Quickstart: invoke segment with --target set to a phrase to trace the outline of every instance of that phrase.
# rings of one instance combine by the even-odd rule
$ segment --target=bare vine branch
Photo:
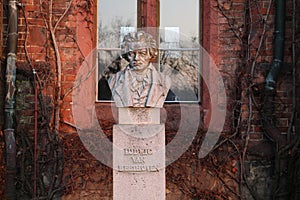
[[[269,4],[267,9],[267,13],[265,17],[263,17],[261,16],[263,23],[263,28],[260,38],[259,45],[258,45],[256,53],[252,63],[251,72],[250,71],[251,77],[251,81],[253,78],[254,73],[257,60],[260,54],[263,42],[265,40],[267,28],[267,22],[269,18],[271,8],[273,0],[269,0]]]

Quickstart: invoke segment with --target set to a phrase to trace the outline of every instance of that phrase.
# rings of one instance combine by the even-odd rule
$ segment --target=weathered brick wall
[[[1,19],[0,26],[1,24],[0,29],[1,33],[0,38],[0,42],[1,46],[0,51],[1,58],[3,58],[2,54],[2,50],[3,36],[3,22]],[[3,3],[1,0],[0,5],[0,17],[3,18]]]
[[[224,80],[228,89],[228,103],[234,107],[229,107],[231,112],[235,112],[235,106],[242,103],[243,118],[247,120],[248,114],[248,102],[246,95],[243,91],[246,87],[247,81],[252,81],[258,92],[253,91],[255,97],[263,94],[262,87],[264,83],[264,79],[270,68],[273,57],[273,52],[274,10],[272,1],[265,1],[253,2],[248,5],[243,1],[236,0],[231,3],[224,2],[219,9],[221,13],[219,16],[219,38],[218,58],[219,62],[218,66],[223,74]],[[292,106],[292,90],[293,86],[292,79],[292,70],[291,66],[292,62],[292,27],[292,1],[287,1],[286,17],[285,44],[285,55],[283,69],[278,80],[276,97],[274,101],[276,117],[278,120],[278,126],[283,135],[287,133],[288,121],[293,111]],[[251,121],[250,140],[263,140],[261,125],[257,119],[260,117],[257,108],[253,107],[253,121]],[[246,21],[245,6],[251,6],[250,20]],[[265,27],[261,17],[268,17]],[[261,99],[257,98],[257,103],[261,103]],[[270,12],[267,11],[271,2]],[[261,37],[265,34],[264,39],[260,41]],[[245,23],[249,23],[247,28]],[[254,23],[250,26],[250,22]],[[251,71],[253,68],[253,76]],[[282,106],[286,107],[283,110]],[[232,121],[234,119],[232,114]],[[298,76],[298,71],[296,77]]]
[[[245,167],[245,171],[248,182],[253,187],[256,194],[264,199],[269,199],[271,195],[274,195],[273,191],[276,184],[275,180],[278,172],[274,172],[274,166],[280,164],[281,174],[287,166],[281,163],[287,162],[284,159],[275,161],[273,156],[278,155],[275,147],[277,142],[273,142],[265,135],[265,128],[262,123],[262,114],[266,114],[262,111],[264,104],[263,98],[264,94],[264,82],[271,65],[273,57],[274,39],[274,6],[272,1],[250,1],[248,4],[244,1],[235,0],[230,2],[225,1],[219,4],[220,15],[218,19],[218,37],[219,45],[218,54],[219,66],[224,75],[224,79],[228,89],[228,104],[230,114],[231,126],[239,128],[241,134],[242,144],[238,142],[235,144],[244,145],[242,149],[247,152]],[[283,68],[278,79],[276,95],[272,103],[276,129],[279,133],[276,133],[283,143],[288,141],[288,137],[293,138],[289,140],[295,140],[296,136],[299,131],[299,116],[293,117],[293,112],[299,111],[299,108],[293,108],[293,95],[296,95],[296,101],[299,101],[299,80],[296,80],[296,85],[293,81],[292,58],[292,30],[294,27],[292,24],[293,17],[299,18],[299,13],[292,17],[293,1],[286,1],[286,19],[284,59],[284,63]],[[288,187],[284,183],[287,179],[283,177],[280,180],[281,187]],[[295,78],[299,77],[299,63],[297,61]],[[248,191],[244,191],[245,198],[253,199]],[[292,118],[294,121],[294,125],[289,129]],[[298,9],[300,2],[298,1],[295,4]],[[300,21],[296,20],[296,25],[298,28]],[[293,87],[295,86],[296,94],[293,94]],[[253,177],[259,177],[256,183]],[[296,51],[296,59],[300,59],[299,58]],[[295,30],[299,32],[299,28]],[[266,23],[263,22],[267,19]]]
[[[0,153],[1,151],[0,160],[0,166],[1,170],[0,177],[0,186],[1,184],[0,191],[0,197],[3,197],[5,192],[5,165],[4,160],[5,160],[3,152],[5,147],[4,142],[4,138],[2,130],[3,129],[4,119],[3,113],[4,109],[4,92],[5,94],[4,87],[5,87],[4,80],[5,82],[4,75],[5,71],[4,68],[5,64],[4,60],[4,56],[2,53],[2,48],[0,48],[0,56],[1,54],[0,61],[0,107],[1,107],[0,112]],[[0,47],[2,47],[2,42],[3,26],[3,22],[1,19],[0,24]],[[2,20],[3,12],[3,3],[1,0],[0,5],[0,16]]]
[[[34,123],[34,104],[32,66],[36,70],[38,75],[39,87],[42,91],[44,101],[42,106],[50,108],[48,115],[51,119],[49,129],[53,128],[53,108],[55,104],[55,95],[57,88],[55,88],[56,79],[56,67],[54,50],[50,32],[47,24],[49,19],[49,2],[45,1],[40,5],[41,1],[30,1],[21,1],[22,9],[19,10],[18,30],[19,34],[17,60],[18,58],[17,69],[18,78],[16,82],[17,86],[16,99],[16,133],[19,151],[18,152],[20,162],[27,156],[32,154]],[[91,13],[95,7],[89,8],[87,2],[73,1],[69,11],[65,15],[58,25],[55,30],[55,40],[58,45],[59,53],[61,57],[62,73],[62,90],[63,102],[61,106],[61,121],[64,122],[72,123],[72,114],[70,110],[72,100],[70,91],[73,86],[77,70],[82,62],[83,58],[91,51],[93,44],[92,42],[94,35],[90,22],[95,20],[89,20],[84,10],[91,9]],[[84,147],[80,144],[75,148],[72,140],[80,140],[72,127],[62,122],[61,131],[66,135],[60,135],[60,139],[64,141],[65,153],[65,160],[69,165],[73,175],[77,175],[73,163],[82,163],[83,168],[85,168],[84,163],[94,160],[86,151],[82,160],[77,154],[70,153],[72,149],[80,150]],[[39,124],[38,135],[45,135],[45,139],[39,138],[40,146],[39,151],[44,154],[50,146],[44,142],[49,140],[46,130],[42,130],[45,126],[44,122],[50,123],[42,118],[46,117],[41,114],[42,110],[39,110]],[[54,1],[53,6],[53,27],[68,6],[68,3],[64,1]],[[72,179],[68,179],[67,184],[72,183],[65,188],[68,192],[70,186],[72,191],[82,187],[77,185],[82,180],[77,178],[74,183]],[[1,50],[6,53],[7,25],[7,18],[3,17],[4,27],[4,32],[3,42]],[[18,174],[18,191],[28,190],[28,187],[23,188],[22,182],[24,177]],[[32,168],[33,166],[32,157],[29,157],[25,164],[30,168],[26,175],[33,173]],[[4,200],[4,188],[1,188],[0,198]],[[8,1],[4,1],[4,16],[6,16],[6,8]],[[17,163],[23,166],[19,168],[19,171],[24,171],[24,163]],[[4,180],[4,170],[1,174],[1,182],[5,181]],[[3,86],[0,90],[1,97],[4,96]],[[6,68],[1,66],[1,71],[3,75]],[[80,167],[80,177],[86,176],[82,172]],[[41,98],[39,98],[39,109],[41,109]],[[26,148],[32,149],[25,149],[21,146],[25,143]],[[1,75],[1,84],[5,77]],[[2,108],[0,118],[3,119]],[[68,169],[66,168],[66,177],[68,174]],[[3,152],[2,148],[5,145],[1,145],[1,152]],[[34,182],[26,180],[31,184]],[[5,188],[5,183],[1,184]],[[65,187],[62,183],[60,187]],[[6,57],[5,53],[1,56]],[[22,199],[27,197],[23,195]],[[3,106],[1,100],[1,108]],[[1,133],[1,141],[3,141]],[[1,168],[4,166],[2,162]],[[69,95],[64,95],[68,92]],[[32,193],[32,190],[27,191]],[[1,126],[3,121],[1,119]]]
[[[3,22],[1,19],[0,25],[0,29],[1,33],[0,38],[0,46],[1,44],[0,53],[1,57],[0,58],[1,63],[0,76],[0,84],[1,84],[0,93],[2,100],[1,98],[0,104],[1,108],[4,108],[3,107],[4,97],[3,95],[5,91],[4,90],[4,84],[5,78],[4,80],[5,66],[5,57],[2,52],[3,34]],[[2,130],[3,120],[3,109],[2,109],[0,111],[0,126]],[[0,5],[0,17],[3,18],[2,16],[4,15],[3,12],[3,2],[1,2]]]

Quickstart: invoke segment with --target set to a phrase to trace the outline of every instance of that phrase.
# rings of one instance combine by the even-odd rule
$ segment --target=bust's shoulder
[[[152,69],[153,81],[156,82],[157,82],[163,85],[168,88],[171,86],[171,80],[169,76],[168,75],[158,71],[152,64],[153,70]]]
[[[125,68],[119,71],[115,74],[114,73],[114,77],[115,79],[119,79],[119,78],[124,76],[126,73],[126,71],[127,73],[129,69],[130,71],[129,66],[126,66]]]

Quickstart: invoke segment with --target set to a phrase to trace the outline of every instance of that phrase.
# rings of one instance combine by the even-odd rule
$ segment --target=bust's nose
[[[133,59],[136,61],[140,59],[140,54],[137,52],[135,52]]]

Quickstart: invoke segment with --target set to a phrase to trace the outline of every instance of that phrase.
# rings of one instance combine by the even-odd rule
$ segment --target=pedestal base
[[[113,168],[113,200],[137,200],[141,199],[146,200],[165,200],[165,189],[166,185],[165,180],[165,128],[163,124],[149,124],[146,123],[142,124],[122,124],[114,125],[113,132]],[[153,121],[150,116],[151,121]]]

